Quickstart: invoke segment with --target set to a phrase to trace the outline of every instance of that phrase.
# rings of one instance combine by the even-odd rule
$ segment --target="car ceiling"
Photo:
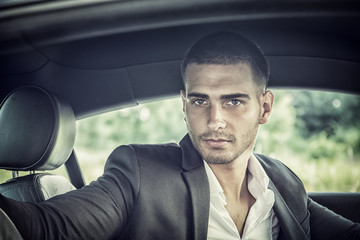
[[[183,87],[180,70],[180,63],[185,51],[192,42],[202,36],[217,31],[231,31],[240,33],[252,39],[261,46],[269,60],[271,68],[270,87],[294,87],[337,90],[345,92],[360,93],[360,88],[357,82],[360,75],[360,7],[355,1],[201,1],[146,1],[116,2],[74,1],[25,4],[0,8],[0,57],[1,99],[14,89],[23,85],[36,85],[55,92],[70,102],[78,119],[97,113],[176,95]]]

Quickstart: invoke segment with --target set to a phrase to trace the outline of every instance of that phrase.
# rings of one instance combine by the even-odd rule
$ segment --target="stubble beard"
[[[258,128],[258,124],[255,124],[251,129],[241,136],[241,139],[237,139],[234,135],[218,131],[209,131],[196,137],[188,127],[190,138],[194,146],[200,154],[205,161],[209,164],[227,164],[232,162],[236,159],[240,157],[246,151],[253,148],[256,139]],[[225,149],[221,148],[209,148],[203,145],[205,145],[204,139],[211,138],[211,137],[220,138],[229,140],[230,148]]]

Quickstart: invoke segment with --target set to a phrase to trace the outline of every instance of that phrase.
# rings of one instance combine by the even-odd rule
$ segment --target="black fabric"
[[[177,239],[206,239],[210,196],[206,173],[201,159],[193,147],[188,136],[180,142],[181,148],[175,145],[135,145],[119,147],[111,154],[105,166],[104,175],[84,188],[61,195],[39,204],[20,203],[0,196],[0,205],[13,221],[23,236],[27,239]],[[274,208],[276,215],[279,219],[281,228],[280,239],[301,240],[310,233],[312,239],[359,239],[360,226],[345,219],[318,205],[308,198],[300,180],[280,162],[258,154],[257,157],[272,181],[276,200]],[[329,226],[336,226],[329,232]]]
[[[71,182],[76,188],[80,188],[84,186],[85,185],[84,182],[82,173],[74,150],[73,150],[72,154],[66,162],[65,165],[68,175],[71,180]]]

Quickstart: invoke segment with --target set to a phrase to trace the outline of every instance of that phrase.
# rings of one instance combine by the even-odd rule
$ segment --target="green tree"
[[[334,136],[339,126],[343,126],[347,128],[360,127],[360,112],[356,110],[360,108],[360,97],[344,94],[328,92],[312,91],[291,91],[293,98],[293,105],[296,112],[297,122],[297,126],[300,131],[298,132],[305,137],[309,137],[314,134],[325,132],[328,137]]]

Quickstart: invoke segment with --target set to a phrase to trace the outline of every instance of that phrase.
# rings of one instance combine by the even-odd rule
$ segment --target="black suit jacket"
[[[201,240],[206,239],[209,213],[209,186],[202,158],[193,146],[187,135],[180,143],[180,147],[175,144],[157,145],[137,145],[123,146],[115,149],[108,159],[103,176],[88,186],[54,198],[39,204],[25,204],[0,197],[0,207],[4,208],[25,239],[178,239],[194,239]],[[318,205],[308,197],[300,180],[288,168],[278,161],[261,155],[256,155],[271,180],[269,187],[275,192],[275,200],[274,211],[280,223],[281,231],[280,238],[292,240],[316,239],[352,239],[358,239],[360,230],[359,225],[353,223]]]

